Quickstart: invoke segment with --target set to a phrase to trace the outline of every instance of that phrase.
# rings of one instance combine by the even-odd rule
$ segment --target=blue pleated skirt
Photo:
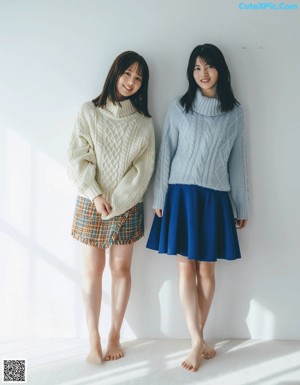
[[[236,228],[231,203],[227,192],[214,190],[195,185],[175,184],[170,184],[166,196],[162,219],[155,215],[147,244],[147,248],[156,250],[160,253],[185,256],[192,260],[210,262],[214,262],[219,259],[234,260],[241,257]]]

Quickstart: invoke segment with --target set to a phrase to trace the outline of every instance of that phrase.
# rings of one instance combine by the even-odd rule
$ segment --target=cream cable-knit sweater
[[[120,215],[142,201],[154,168],[155,147],[154,132],[151,119],[144,116],[137,111],[128,99],[121,102],[121,106],[108,102],[105,108],[95,107],[92,102],[85,103],[80,110],[72,136],[68,152],[68,175],[77,188],[79,194],[92,200],[100,194],[112,205],[111,214],[101,219],[109,219],[115,216]]]

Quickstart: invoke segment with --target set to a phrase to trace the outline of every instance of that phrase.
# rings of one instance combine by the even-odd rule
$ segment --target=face
[[[140,73],[138,71],[138,63],[134,63],[120,76],[117,82],[116,89],[117,98],[121,101],[126,99],[130,97],[136,93],[140,88],[142,84],[142,77]]]
[[[208,97],[215,97],[216,95],[216,89],[218,78],[218,73],[216,69],[207,64],[204,60],[199,57],[196,60],[193,75],[195,80],[197,84],[200,88],[203,94]]]

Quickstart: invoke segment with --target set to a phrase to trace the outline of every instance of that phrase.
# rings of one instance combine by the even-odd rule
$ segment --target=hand
[[[157,216],[160,218],[163,216],[163,210],[161,209],[154,209]]]
[[[95,204],[96,209],[98,213],[104,215],[102,216],[107,216],[111,212],[111,208],[112,209],[110,205],[105,199],[102,195],[98,195],[95,199],[94,197],[93,203]]]
[[[236,228],[240,230],[241,229],[245,228],[247,224],[248,220],[246,219],[235,219],[236,227]]]

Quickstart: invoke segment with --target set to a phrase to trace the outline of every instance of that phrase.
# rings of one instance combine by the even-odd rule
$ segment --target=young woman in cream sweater
[[[143,197],[151,177],[154,165],[154,132],[147,104],[147,93],[149,74],[147,62],[138,54],[129,50],[119,55],[114,61],[108,74],[101,94],[94,100],[83,105],[79,113],[68,151],[68,173],[79,193],[77,200],[72,231],[73,237],[83,243],[84,269],[83,295],[86,309],[87,326],[89,331],[90,349],[87,359],[89,363],[100,364],[105,360],[115,360],[121,358],[124,354],[120,344],[120,331],[129,297],[131,284],[130,270],[134,243],[144,235]],[[110,249],[110,258],[109,263],[112,276],[112,317],[107,349],[103,358],[98,325],[100,313],[102,293],[102,276],[105,265],[105,249]]]

